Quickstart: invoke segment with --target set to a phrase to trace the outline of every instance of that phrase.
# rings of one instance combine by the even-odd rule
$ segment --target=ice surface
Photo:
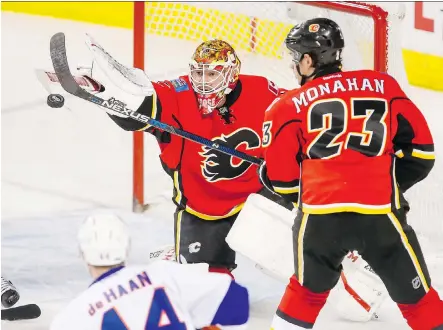
[[[37,68],[51,69],[49,54],[49,40],[53,33],[62,31],[66,34],[68,53],[73,69],[77,63],[89,63],[88,51],[83,43],[83,32],[89,32],[121,62],[130,65],[132,61],[131,46],[132,36],[130,31],[53,19],[2,12],[2,65],[1,136],[2,163],[1,225],[2,274],[11,279],[18,288],[22,297],[19,304],[36,303],[42,307],[42,316],[35,320],[15,322],[1,322],[1,327],[6,330],[47,329],[53,316],[73,297],[90,283],[85,266],[80,261],[75,240],[76,229],[86,215],[102,210],[113,210],[128,221],[133,235],[133,252],[130,262],[141,263],[146,261],[148,251],[173,241],[172,224],[173,205],[157,193],[170,184],[157,159],[158,150],[153,139],[149,140],[146,153],[150,161],[146,166],[147,196],[154,201],[153,207],[143,215],[131,214],[132,158],[132,134],[119,129],[104,113],[92,106],[71,98],[67,99],[63,109],[51,109],[46,104],[46,93],[35,77],[33,70]],[[412,198],[411,222],[421,227],[424,248],[434,281],[443,294],[443,275],[441,203],[443,199],[442,163],[438,161],[436,167],[424,188],[419,187],[410,194]],[[285,286],[275,281],[258,271],[251,262],[240,256],[235,274],[238,280],[250,288],[252,303],[252,330],[269,329],[270,320]],[[328,304],[320,316],[316,329],[407,329],[393,303],[386,300],[379,313],[380,319],[364,324],[357,324],[340,319],[332,307],[334,291]],[[443,133],[442,125],[443,94],[411,88],[412,99],[423,109],[435,136],[438,150],[442,155]],[[170,44],[166,41],[161,45],[169,49],[156,47],[148,56],[148,71],[157,74],[171,69],[176,50],[185,51],[185,45]],[[187,63],[178,63],[176,67],[185,67]]]

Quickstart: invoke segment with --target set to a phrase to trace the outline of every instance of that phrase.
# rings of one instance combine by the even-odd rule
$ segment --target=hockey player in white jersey
[[[223,329],[227,327],[232,330],[245,329],[249,314],[248,290],[235,282],[226,274],[208,273],[208,264],[180,264],[170,261],[158,260],[146,266],[124,266],[130,247],[130,238],[124,222],[115,215],[98,215],[88,217],[82,225],[78,234],[80,250],[94,281],[88,288],[68,305],[54,320],[50,330],[94,330],[155,329],[170,330],[213,329]]]

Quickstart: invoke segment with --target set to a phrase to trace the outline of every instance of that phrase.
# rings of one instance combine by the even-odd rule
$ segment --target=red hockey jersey
[[[195,94],[187,77],[183,76],[175,80],[153,83],[156,93],[150,103],[147,97],[143,113],[150,117],[217,142],[221,142],[253,156],[262,157],[262,145],[261,140],[264,112],[280,92],[273,83],[262,77],[245,75],[240,75],[236,88],[228,95],[226,103],[223,107],[205,116],[200,113]],[[176,136],[171,135],[167,143],[160,143],[161,151],[161,160],[165,169],[172,177],[174,184],[174,203],[202,219],[214,220],[231,216],[239,211],[249,194],[257,192],[263,187],[258,179],[256,166]]]
[[[407,97],[393,77],[386,74],[368,70],[341,72],[314,79],[299,89],[287,92],[266,112],[263,130],[263,143],[268,176],[275,190],[294,202],[299,201],[301,209],[306,213],[319,214],[349,211],[370,214],[384,214],[400,207],[400,194],[428,175],[434,163],[433,140],[425,119],[417,107]]]

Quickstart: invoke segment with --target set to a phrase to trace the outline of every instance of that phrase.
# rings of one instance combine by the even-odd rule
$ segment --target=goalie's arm
[[[175,102],[175,95],[173,91],[169,90],[165,90],[166,83],[157,83],[153,82],[154,92],[151,96],[146,96],[136,111],[141,114],[162,122],[170,124],[175,124],[169,122],[173,112]],[[108,114],[109,116],[118,126],[127,131],[144,131],[150,133],[156,137],[159,143],[169,143],[171,139],[170,133],[162,131],[149,125],[144,124],[131,118],[126,118],[110,114]]]
[[[93,56],[94,62],[91,72],[104,86],[104,90],[97,94],[104,99],[114,98],[125,103],[126,107],[143,115],[167,124],[171,124],[167,111],[175,112],[176,98],[170,82],[160,83],[153,83],[144,71],[137,68],[127,67],[120,63],[114,58],[95,40],[89,35],[86,36],[86,44]],[[137,121],[116,111],[114,115],[109,115],[122,129],[129,131],[146,131],[152,133],[156,132],[148,125]]]

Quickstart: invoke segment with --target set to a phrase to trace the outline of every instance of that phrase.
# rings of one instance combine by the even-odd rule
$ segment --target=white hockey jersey
[[[212,325],[218,326],[222,330],[226,325],[231,329],[245,329],[249,314],[249,303],[247,290],[235,282],[227,275],[223,274],[209,273],[207,264],[179,264],[169,261],[157,261],[145,266],[133,266],[114,268],[97,279],[90,287],[74,300],[54,319],[50,330],[123,330],[127,329],[136,330],[188,330],[199,329]]]

